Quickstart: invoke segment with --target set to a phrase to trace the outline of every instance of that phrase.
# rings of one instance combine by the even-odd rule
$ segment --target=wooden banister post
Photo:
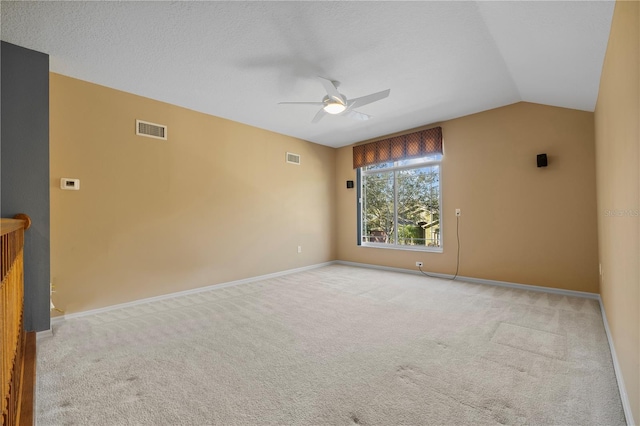
[[[27,214],[23,213],[19,213],[14,216],[14,219],[22,220],[25,222],[24,227],[24,229],[25,231],[30,228],[32,222],[30,217]]]

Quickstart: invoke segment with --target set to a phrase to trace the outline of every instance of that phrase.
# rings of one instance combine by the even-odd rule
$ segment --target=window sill
[[[412,251],[426,252],[439,253],[443,253],[443,247],[430,247],[408,246],[402,246],[386,244],[364,243],[358,246],[360,247],[395,250]]]

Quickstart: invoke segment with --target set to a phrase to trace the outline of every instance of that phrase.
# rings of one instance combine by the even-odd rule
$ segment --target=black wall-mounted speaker
[[[347,180],[346,183],[346,187],[349,189],[354,188],[354,181],[352,180]]]
[[[547,167],[548,163],[547,156],[546,152],[545,154],[538,154],[537,157],[537,167]]]

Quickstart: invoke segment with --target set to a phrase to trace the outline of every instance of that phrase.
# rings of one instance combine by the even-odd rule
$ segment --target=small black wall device
[[[548,162],[547,159],[547,154],[538,154],[537,157],[537,167],[547,167]]]
[[[354,181],[350,180],[347,180],[346,183],[346,187],[350,189],[354,187]]]

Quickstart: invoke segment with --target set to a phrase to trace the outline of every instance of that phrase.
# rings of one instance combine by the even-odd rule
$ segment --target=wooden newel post
[[[30,228],[32,222],[30,217],[27,214],[23,213],[19,213],[14,216],[14,219],[21,220],[25,221],[24,228],[25,231]]]

